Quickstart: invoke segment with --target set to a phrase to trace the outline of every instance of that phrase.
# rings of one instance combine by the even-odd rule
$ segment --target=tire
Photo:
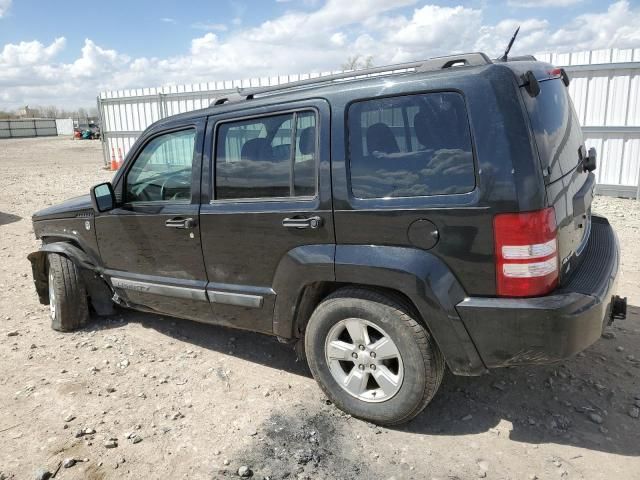
[[[52,329],[63,332],[74,331],[86,325],[89,315],[89,310],[86,290],[77,267],[69,258],[52,252],[48,257],[48,271],[50,312]]]
[[[444,359],[432,337],[409,307],[398,300],[377,291],[352,287],[346,287],[336,291],[319,304],[309,320],[305,334],[305,349],[308,363],[313,376],[329,399],[340,409],[353,416],[381,425],[397,425],[411,420],[423,410],[435,395],[442,381],[445,369]],[[360,346],[363,341],[353,341],[358,334],[368,344]],[[383,344],[385,337],[393,343]]]

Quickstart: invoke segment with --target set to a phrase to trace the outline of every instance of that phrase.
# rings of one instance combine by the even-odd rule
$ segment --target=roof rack
[[[401,73],[434,71],[456,67],[477,66],[491,64],[492,60],[485,53],[476,52],[438,57],[425,60],[395,64],[358,70],[353,70],[275,85],[263,87],[238,88],[237,92],[225,97],[217,99],[209,105],[214,106],[235,102],[244,99],[253,99],[255,95],[268,94],[301,87],[321,85],[341,80],[345,80],[371,76],[391,75]]]
[[[533,55],[523,55],[519,56],[509,57],[506,61],[506,62],[527,61],[537,61],[536,57]],[[504,62],[504,60],[500,59],[494,59],[493,62]]]

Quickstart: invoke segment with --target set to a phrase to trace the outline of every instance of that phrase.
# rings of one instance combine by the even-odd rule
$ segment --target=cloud
[[[50,45],[46,46],[39,41],[21,42],[18,44],[6,44],[0,53],[0,69],[5,68],[24,66],[30,66],[44,63],[50,60],[58,54],[65,47],[66,41],[63,36],[54,40]]]
[[[0,0],[0,18],[4,17],[7,13],[11,6],[12,2],[12,0]]]
[[[168,17],[164,17],[160,19],[161,22],[175,24],[177,23],[175,19],[173,18]]]
[[[86,38],[76,58],[69,62],[60,60],[62,51],[69,55],[67,43],[63,36],[48,43],[35,40],[7,44],[0,47],[0,109],[14,108],[24,104],[56,104],[60,106],[92,105],[98,91],[159,86],[169,84],[192,83],[335,70],[350,57],[358,55],[362,58],[373,57],[374,64],[379,65],[465,51],[484,51],[492,57],[501,55],[516,27],[520,24],[521,30],[513,49],[513,55],[546,51],[570,51],[600,48],[627,48],[640,46],[640,8],[622,0],[575,17],[556,27],[544,18],[526,15],[505,18],[496,23],[487,21],[481,7],[421,5],[413,7],[415,0],[349,0],[329,0],[315,8],[305,11],[293,9],[253,27],[243,27],[237,23],[221,37],[222,28],[211,28],[194,38],[182,54],[162,58],[148,57],[132,57]],[[231,3],[231,16],[241,19],[244,7]],[[202,26],[214,27],[219,24],[203,22]]]
[[[508,0],[508,5],[513,7],[536,8],[542,8],[555,7],[553,8],[565,7],[575,5],[584,1],[582,0],[535,0],[537,1],[529,0]]]

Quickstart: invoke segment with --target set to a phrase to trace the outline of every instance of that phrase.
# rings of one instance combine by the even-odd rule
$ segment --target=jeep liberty
[[[595,182],[596,152],[586,147],[568,92],[569,78],[565,71],[530,57],[492,60],[480,52],[367,70],[261,88],[242,90],[214,102],[209,108],[161,119],[141,134],[111,182],[94,186],[89,194],[37,212],[32,221],[42,249],[29,255],[40,302],[49,304],[53,329],[67,332],[84,326],[92,309],[98,316],[112,313],[113,305],[263,333],[303,346],[311,372],[330,400],[345,412],[378,424],[398,424],[414,418],[435,396],[446,368],[457,375],[479,375],[495,367],[548,363],[564,359],[594,344],[607,324],[626,315],[626,300],[614,294],[619,265],[619,244],[607,219],[590,212]]]

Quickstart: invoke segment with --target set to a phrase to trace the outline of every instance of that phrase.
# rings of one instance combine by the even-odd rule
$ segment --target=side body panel
[[[346,123],[346,112],[353,96],[345,94],[334,101],[332,124],[332,175],[334,191],[336,238],[338,244],[372,244],[377,245],[415,247],[408,235],[409,226],[417,220],[429,220],[437,229],[439,240],[429,251],[448,266],[468,294],[482,296],[496,295],[493,237],[493,217],[497,212],[531,210],[544,207],[545,199],[542,175],[534,163],[534,151],[515,77],[508,68],[495,65],[464,76],[434,75],[425,80],[399,83],[387,82],[357,93],[363,98],[447,91],[459,92],[463,95],[468,113],[475,162],[476,186],[474,190],[466,194],[422,196],[398,198],[355,198],[351,192],[347,153],[348,133]]]

